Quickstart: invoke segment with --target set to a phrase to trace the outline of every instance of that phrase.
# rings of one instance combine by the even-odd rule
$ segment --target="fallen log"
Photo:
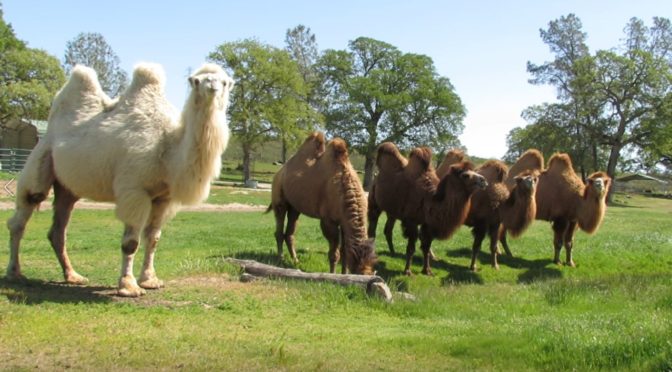
[[[240,266],[248,274],[255,276],[274,278],[283,278],[322,282],[328,282],[346,286],[355,285],[364,288],[369,295],[377,295],[389,302],[392,300],[392,295],[390,290],[383,278],[375,275],[334,274],[328,273],[307,273],[297,269],[291,269],[281,268],[265,264],[252,260],[244,260],[232,258],[227,258],[226,261]]]

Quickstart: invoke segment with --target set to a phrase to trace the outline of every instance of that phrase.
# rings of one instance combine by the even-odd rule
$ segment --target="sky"
[[[557,100],[554,87],[530,85],[526,66],[528,61],[539,65],[554,58],[539,36],[539,30],[547,28],[549,22],[570,13],[576,14],[582,22],[590,52],[617,47],[624,36],[623,30],[631,17],[641,18],[649,27],[654,16],[672,18],[672,0],[519,0],[515,1],[347,0],[331,1],[305,0],[186,1],[156,0],[134,1],[120,0],[105,2],[66,0],[0,0],[6,22],[11,24],[18,38],[28,43],[28,47],[43,49],[63,61],[66,43],[82,32],[101,33],[121,60],[121,67],[131,75],[134,64],[145,61],[160,63],[166,71],[168,99],[180,109],[186,99],[188,71],[198,68],[218,45],[250,38],[281,48],[285,47],[285,32],[302,23],[315,34],[319,50],[331,49],[346,50],[350,41],[362,36],[387,42],[405,53],[423,54],[432,58],[439,75],[449,78],[467,111],[460,140],[470,155],[486,158],[500,158],[506,153],[506,136],[510,130],[527,124],[521,117],[522,111],[529,106]]]

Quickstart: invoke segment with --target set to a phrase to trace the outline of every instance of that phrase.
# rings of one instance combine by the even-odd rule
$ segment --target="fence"
[[[5,172],[16,173],[20,172],[23,168],[26,162],[26,161],[32,150],[26,149],[0,148],[0,170]]]

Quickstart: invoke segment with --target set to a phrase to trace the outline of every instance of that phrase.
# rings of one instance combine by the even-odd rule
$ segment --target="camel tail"
[[[268,214],[272,209],[273,211],[273,204],[271,203],[264,212],[264,214]]]

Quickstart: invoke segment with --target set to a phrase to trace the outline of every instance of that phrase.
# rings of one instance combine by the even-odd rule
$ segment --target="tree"
[[[572,143],[562,150],[569,152],[576,158],[584,176],[586,168],[596,168],[604,162],[609,176],[614,177],[624,150],[639,153],[644,161],[649,163],[656,158],[661,161],[669,158],[672,104],[672,29],[669,20],[655,17],[653,28],[648,28],[640,19],[632,18],[625,29],[626,38],[619,49],[601,50],[591,55],[585,46],[585,34],[580,31],[580,20],[571,14],[550,23],[547,31],[541,30],[542,38],[556,55],[555,61],[538,66],[528,62],[528,71],[533,74],[532,83],[556,85],[560,105],[546,105],[548,112],[539,112],[531,117],[534,127],[540,130],[553,130],[553,135],[545,138],[557,138],[564,135],[572,138]],[[519,142],[521,137],[530,139],[534,130],[510,132],[510,138]]]
[[[311,109],[306,102],[306,88],[297,65],[290,57],[287,51],[263,44],[253,38],[237,42],[224,43],[207,57],[212,61],[221,65],[233,74],[236,84],[231,95],[230,116],[230,123],[233,133],[240,141],[243,153],[243,173],[245,182],[250,179],[251,157],[257,146],[276,137],[281,133],[289,133],[291,127],[311,116]]]
[[[65,77],[57,58],[51,56],[42,50],[28,48],[24,42],[17,39],[11,26],[4,21],[2,10],[0,7],[0,123],[4,123],[10,118],[27,118],[44,120],[47,118],[52,98],[65,81]]]
[[[81,33],[72,40],[67,42],[64,63],[67,74],[71,72],[75,65],[80,64],[93,68],[96,72],[103,91],[111,97],[115,97],[122,93],[128,83],[128,77],[125,71],[121,69],[119,58],[101,34],[97,33]]]
[[[327,130],[332,134],[344,138],[352,148],[365,156],[364,188],[368,188],[372,181],[376,148],[383,141],[392,141],[403,147],[429,145],[440,151],[443,147],[459,145],[457,137],[463,129],[464,108],[449,80],[437,74],[431,58],[421,55],[402,53],[392,45],[373,39],[361,37],[349,43],[349,51],[326,50],[318,61],[318,68],[323,83],[322,88],[327,104],[324,109]]]
[[[319,80],[315,65],[319,54],[315,35],[311,32],[310,28],[303,25],[299,25],[291,29],[287,30],[285,39],[286,45],[286,49],[292,59],[296,62],[306,90],[305,99],[305,103],[313,108],[305,118],[300,118],[295,125],[291,125],[285,128],[281,128],[279,135],[282,143],[282,150],[281,159],[284,163],[287,158],[287,154],[289,147],[296,147],[303,141],[305,132],[320,124],[323,120],[319,114],[318,109],[320,107],[319,92]]]

